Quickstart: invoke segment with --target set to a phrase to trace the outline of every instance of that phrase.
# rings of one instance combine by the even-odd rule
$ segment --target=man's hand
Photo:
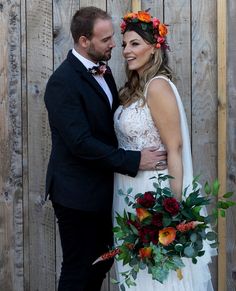
[[[150,148],[146,148],[141,151],[141,158],[139,168],[141,170],[165,170],[167,167],[167,155],[166,151],[159,151],[158,148],[154,147],[148,147]]]

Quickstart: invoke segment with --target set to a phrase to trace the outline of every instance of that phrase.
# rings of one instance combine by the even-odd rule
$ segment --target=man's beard
[[[97,52],[93,44],[91,44],[88,51],[87,52],[88,56],[94,61],[96,62],[103,61],[108,61],[111,57],[111,50],[110,48],[110,53],[104,54],[100,54],[102,53]]]

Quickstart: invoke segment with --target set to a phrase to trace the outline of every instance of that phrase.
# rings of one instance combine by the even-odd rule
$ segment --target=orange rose
[[[139,249],[139,255],[141,258],[142,259],[146,258],[150,258],[152,253],[152,248],[150,247],[146,247]]]
[[[132,13],[127,13],[124,17],[123,19],[125,20],[130,19],[136,18],[137,17],[137,13],[134,13],[130,12]]]
[[[173,242],[175,240],[176,234],[176,229],[172,227],[167,227],[159,231],[159,241],[162,245],[166,246]]]
[[[167,35],[168,31],[168,29],[166,25],[164,24],[160,24],[159,27],[159,33],[161,37],[165,37]]]
[[[143,11],[139,11],[138,14],[138,19],[143,22],[147,22],[147,23],[151,22],[151,15],[147,12]]]
[[[152,215],[151,214],[151,213],[146,210],[147,209],[140,208],[136,208],[137,217],[139,218],[140,222],[141,222],[146,218]]]

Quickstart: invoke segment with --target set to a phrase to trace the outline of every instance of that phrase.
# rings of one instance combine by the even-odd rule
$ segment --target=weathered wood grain
[[[21,137],[22,133],[21,116],[21,57],[19,48],[21,47],[20,28],[20,1],[5,1],[1,3],[0,8],[0,109],[0,204],[0,282],[1,290],[7,291],[18,290],[23,290],[23,221],[22,216],[23,212],[22,203],[22,142]]]
[[[80,3],[80,7],[91,6],[95,6],[100,8],[106,11],[107,9],[106,1],[104,0],[96,1],[98,0],[81,0]]]
[[[55,290],[55,240],[54,217],[53,212],[49,203],[44,201],[45,189],[45,176],[49,151],[50,151],[49,134],[46,111],[44,106],[43,97],[46,83],[53,70],[53,53],[52,24],[52,0],[38,0],[40,1],[28,0],[27,5],[27,83],[28,125],[28,162],[29,192],[28,201],[29,222],[29,243],[30,269],[29,278],[30,290]]]
[[[216,1],[212,0],[207,1],[193,0],[192,3],[192,45],[191,49],[192,53],[192,148],[194,172],[195,175],[202,174],[201,181],[203,185],[207,181],[213,181],[217,176],[217,61],[217,53],[216,48],[217,44],[216,39]],[[213,263],[209,266],[211,267],[212,279],[215,289],[217,289],[217,263],[216,258],[213,258]]]
[[[228,38],[227,47],[227,65],[228,63],[227,72],[227,76],[228,84],[227,82],[228,102],[227,106],[228,114],[227,119],[228,123],[227,152],[227,191],[234,191],[236,194],[236,69],[235,65],[236,61],[236,39],[232,36],[235,35],[236,19],[236,2],[233,0],[228,0],[227,34]],[[227,218],[226,227],[227,225],[226,238],[226,275],[227,291],[236,290],[236,211],[235,207],[232,209],[230,209]],[[235,197],[233,201],[236,201]]]
[[[187,117],[189,128],[191,133],[191,93],[191,14],[191,10],[190,1],[183,0],[177,1],[174,6],[172,0],[165,1],[164,22],[169,25],[169,33],[167,37],[169,46],[170,46],[170,51],[168,52],[170,65],[173,71],[173,80],[176,85],[184,105]]]
[[[53,54],[54,70],[59,66],[66,57],[68,52],[73,46],[73,42],[70,31],[70,24],[73,14],[79,9],[80,1],[78,0],[62,1],[64,0],[53,0],[53,42],[54,40]],[[62,255],[60,239],[57,224],[56,226],[56,258],[55,256],[56,264],[56,285],[58,285],[61,267]]]
[[[109,63],[112,68],[118,88],[124,83],[125,78],[121,44],[122,40],[119,25],[122,15],[131,10],[132,0],[117,1],[113,0],[102,1],[68,0],[9,0],[0,2],[0,171],[0,289],[6,291],[55,291],[59,274],[61,258],[60,243],[56,229],[53,211],[50,203],[44,201],[45,174],[50,148],[50,139],[46,112],[44,107],[43,98],[46,82],[51,74],[65,58],[68,50],[73,45],[69,30],[71,16],[81,6],[96,5],[112,14],[114,24],[116,47]],[[213,0],[172,1],[168,0],[141,0],[141,9],[151,8],[151,14],[170,24],[168,40],[171,50],[169,54],[171,66],[176,74],[176,83],[184,103],[191,130],[194,168],[195,174],[203,173],[202,182],[215,178],[217,174],[217,78],[216,5],[217,1]],[[234,0],[228,0],[228,79],[227,87],[228,99],[227,180],[227,191],[236,190],[236,117],[236,81],[235,76],[236,42],[234,37],[235,27],[236,4]],[[231,209],[227,216],[227,290],[236,290],[236,252],[235,209]],[[109,283],[109,279],[103,283],[103,291],[118,291],[117,287]],[[212,266],[213,281],[215,286],[217,281],[217,267],[214,262]],[[114,269],[110,272],[109,277],[114,277]]]
[[[218,98],[218,176],[221,186],[221,190],[219,194],[219,199],[222,199],[223,194],[226,193],[227,173],[227,158],[226,160],[227,149],[226,145],[227,141],[227,84],[226,80],[227,76],[226,61],[226,46],[227,38],[226,34],[227,16],[227,6],[226,1],[222,0],[217,0],[217,18],[222,20],[217,22],[217,68]],[[219,216],[218,221],[219,242],[218,253],[218,272],[222,275],[218,277],[218,290],[226,291],[227,286],[226,273],[226,219]]]

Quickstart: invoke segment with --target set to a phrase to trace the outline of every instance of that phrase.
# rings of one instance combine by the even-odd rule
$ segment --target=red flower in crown
[[[162,23],[161,24],[159,19],[155,17],[152,17],[147,10],[144,11],[132,12],[127,13],[123,18],[121,24],[120,22],[121,34],[125,33],[128,23],[132,23],[138,26],[143,30],[147,32],[151,35],[152,35],[153,41],[154,42],[156,42],[156,48],[165,48],[163,49],[169,48],[167,44],[166,43],[166,36],[168,33],[168,29],[166,24]]]

